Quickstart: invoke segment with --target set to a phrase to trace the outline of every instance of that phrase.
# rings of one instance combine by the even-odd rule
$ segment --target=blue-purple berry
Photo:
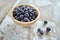
[[[50,32],[48,31],[51,31],[51,29],[52,28],[48,27],[47,26],[46,31]]]
[[[21,15],[19,17],[22,21],[24,17],[24,15]]]
[[[49,21],[44,21],[44,24],[47,24],[48,22]]]
[[[24,18],[24,22],[29,22],[30,20],[28,18]]]
[[[45,33],[42,31],[40,31],[40,34],[43,35]]]

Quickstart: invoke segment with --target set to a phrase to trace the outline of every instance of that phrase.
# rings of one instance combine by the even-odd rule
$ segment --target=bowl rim
[[[39,12],[38,8],[31,4],[21,4],[19,5],[18,5],[12,8],[10,15],[13,20],[14,21],[20,23],[26,24],[34,22],[38,20],[40,16],[40,10]],[[23,5],[28,5],[36,9],[37,13],[38,13],[38,15],[34,20],[27,22],[22,22],[17,20],[13,17],[13,13],[12,13],[16,7],[22,6]]]

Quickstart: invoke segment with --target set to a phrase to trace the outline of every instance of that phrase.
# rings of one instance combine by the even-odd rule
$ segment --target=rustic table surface
[[[57,40],[60,40],[60,36],[59,35],[60,35],[60,31],[59,30],[60,29],[60,11],[59,10],[60,10],[60,5],[59,5],[60,4],[60,1],[59,0],[57,1],[57,0],[24,0],[23,2],[22,0],[17,0],[13,7],[16,6],[17,4],[32,4],[39,8],[40,12],[41,12],[41,16],[40,16],[40,19],[39,19],[40,21],[48,20],[54,23],[54,24],[56,24],[56,33],[57,33]],[[6,16],[2,23],[1,23],[1,25],[0,25],[1,26],[0,29],[2,30],[2,28],[4,28],[8,24],[9,27],[9,24],[13,25],[13,26],[16,25],[9,17],[9,12],[6,18]],[[6,31],[5,33],[7,33],[9,35],[9,32],[10,30],[8,31],[8,29],[5,29]],[[13,35],[11,33],[10,36],[8,36],[9,37],[12,36],[11,38],[11,40],[14,40],[14,39],[12,39],[13,38]],[[2,10],[0,11],[0,15],[3,15],[5,12],[3,13]],[[5,9],[5,8],[3,8],[4,6],[2,6],[0,5],[0,9],[1,9],[1,7],[4,9]],[[17,40],[19,37],[17,37],[17,35],[14,36],[14,38],[17,37]],[[1,20],[1,18],[4,17],[2,16],[0,17],[0,20]],[[6,8],[7,9],[11,7]],[[8,39],[5,39],[5,40],[8,40]],[[2,4],[1,1],[0,2]],[[3,0],[2,2],[4,2]],[[7,10],[4,10],[7,11]],[[12,3],[14,3],[12,2]],[[8,31],[8,33],[7,32]],[[1,25],[2,25],[2,26]],[[19,30],[19,29],[18,29]],[[27,30],[28,30],[28,29]],[[12,32],[12,31],[11,31]],[[6,36],[7,37],[7,36]],[[16,40],[16,39],[15,40]]]

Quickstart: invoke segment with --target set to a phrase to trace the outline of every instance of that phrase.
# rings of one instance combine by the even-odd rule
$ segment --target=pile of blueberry
[[[24,22],[28,22],[33,20],[36,19],[37,15],[38,15],[36,9],[27,5],[21,5],[23,6],[16,7],[13,12],[13,16],[16,20]]]

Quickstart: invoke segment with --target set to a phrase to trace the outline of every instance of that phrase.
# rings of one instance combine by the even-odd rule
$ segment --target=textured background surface
[[[0,0],[0,24],[2,21],[6,16],[9,10],[15,2],[17,0]]]
[[[25,27],[15,24],[9,16],[7,15],[5,19],[4,20],[1,25],[0,30],[2,30],[2,33],[4,33],[4,40],[34,40],[32,39],[37,40],[49,40],[49,39],[53,40],[57,40],[57,33],[55,29],[57,28],[54,23],[53,23],[49,21],[48,20],[48,24],[44,26],[43,23],[45,21],[42,21],[38,20],[35,24],[30,27],[25,28]],[[46,27],[51,27],[51,33],[49,37],[48,35],[49,38],[46,37],[46,35],[42,35],[44,36],[42,38],[37,36],[37,28],[40,28],[43,32],[44,30],[44,34],[45,34]],[[8,19],[9,19],[9,20],[8,21]]]
[[[56,25],[57,29],[56,27],[57,33],[57,37],[58,39],[56,40],[60,40],[60,35],[59,37],[60,33],[60,30],[59,32],[60,26],[60,0],[27,0],[21,1],[23,0],[18,0],[17,3],[14,4],[32,4],[39,8],[39,9],[41,13],[40,19],[38,20],[48,20],[54,22],[57,26]],[[0,14],[1,14],[1,13],[0,12]]]

